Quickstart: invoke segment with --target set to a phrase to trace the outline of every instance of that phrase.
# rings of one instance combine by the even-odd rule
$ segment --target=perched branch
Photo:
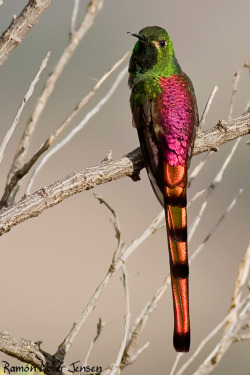
[[[91,167],[81,171],[75,172],[63,179],[54,183],[48,187],[43,187],[34,194],[26,196],[17,204],[4,209],[3,210],[0,215],[0,235],[10,230],[14,226],[32,217],[37,216],[46,209],[59,203],[63,200],[77,193],[93,188],[98,185],[127,176],[133,177],[135,175],[137,176],[144,165],[140,150],[139,148],[130,153],[120,159],[102,164],[96,167]]]
[[[49,186],[41,189],[31,195],[26,196],[17,204],[3,210],[0,216],[0,235],[4,234],[14,226],[30,218],[41,214],[44,210],[57,204],[63,200],[77,193],[93,188],[98,185],[127,176],[131,177],[138,181],[138,176],[141,170],[144,166],[143,158],[140,149],[138,148],[116,161],[109,161],[95,167],[91,167],[81,171],[76,172]],[[250,112],[228,122],[224,121],[208,131],[199,133],[195,141],[194,154],[195,155],[215,147],[218,149],[219,145],[228,141],[249,133],[250,131]]]
[[[195,141],[195,145],[193,155],[195,155],[207,151],[213,150],[218,151],[220,145],[242,136],[250,133],[250,113],[245,113],[239,117],[231,120],[227,121],[222,120],[215,126],[213,128],[203,132],[198,133]]]
[[[12,22],[9,26],[3,33],[0,38],[0,66],[4,63],[10,53],[15,47],[19,45],[26,34],[34,25],[38,20],[40,16],[49,6],[52,0],[30,0],[18,16],[13,16]]]

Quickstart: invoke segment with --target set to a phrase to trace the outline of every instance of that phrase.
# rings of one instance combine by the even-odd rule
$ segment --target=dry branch
[[[137,149],[119,159],[102,163],[99,166],[87,168],[83,171],[75,172],[59,181],[52,184],[48,187],[44,187],[33,194],[26,196],[17,204],[3,210],[0,215],[0,235],[4,234],[14,226],[30,218],[41,214],[44,210],[57,204],[63,200],[77,193],[93,188],[98,185],[127,176],[137,179],[140,172],[144,165],[143,159],[139,147]],[[220,145],[234,139],[244,135],[250,133],[250,112],[235,119],[228,121],[222,121],[213,128],[205,132],[200,132],[196,138],[194,150],[194,155],[213,149],[218,149]]]
[[[41,370],[43,370],[47,367],[54,368],[60,364],[54,357],[47,353],[42,351],[40,347],[40,343],[37,343],[33,341],[21,338],[11,336],[8,332],[0,332],[0,351],[4,353],[20,360],[31,365],[36,367]],[[49,374],[53,374],[53,372],[46,372]],[[68,374],[65,370],[63,374]]]
[[[10,180],[5,187],[4,193],[1,199],[0,204],[0,208],[8,206],[8,201],[13,191],[19,182],[30,170],[43,153],[44,153],[50,148],[52,144],[56,139],[66,128],[83,107],[88,102],[90,98],[94,96],[96,92],[102,85],[106,80],[122,63],[129,55],[130,51],[128,51],[112,66],[100,79],[94,86],[87,95],[83,97],[73,110],[56,130],[51,134],[49,136],[27,163],[26,163],[19,169],[15,171]]]
[[[244,114],[237,118],[227,121],[222,120],[213,128],[203,132],[198,133],[195,142],[194,155],[207,151],[211,150],[218,151],[220,145],[237,138],[250,133],[250,112]]]
[[[32,136],[35,130],[39,120],[55,87],[57,81],[64,69],[76,50],[80,42],[93,23],[96,16],[101,9],[103,4],[103,0],[90,0],[87,9],[86,13],[77,31],[73,33],[71,31],[69,42],[47,80],[41,94],[38,99],[34,109],[29,119],[19,144],[7,178],[7,184],[8,186],[14,174],[24,166],[27,153],[30,146]],[[7,198],[8,202],[12,204],[20,184],[20,179],[11,192],[9,197]],[[72,18],[75,18],[75,9],[74,7]]]
[[[34,25],[38,20],[40,16],[49,6],[52,0],[30,0],[18,16],[13,16],[12,22],[9,26],[3,33],[0,38],[0,66],[4,63],[10,53],[15,47],[19,45],[26,34]]]

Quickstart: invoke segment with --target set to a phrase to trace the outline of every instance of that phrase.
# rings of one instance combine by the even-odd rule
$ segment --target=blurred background
[[[93,197],[93,192],[100,194],[115,210],[120,223],[123,239],[128,244],[140,235],[160,211],[160,207],[151,189],[144,169],[139,183],[126,178],[81,193],[44,212],[40,216],[22,223],[1,237],[1,329],[13,335],[42,342],[42,349],[54,354],[108,270],[116,244],[113,227],[110,222],[111,213]],[[249,38],[249,0],[194,1],[176,0],[156,0],[152,2],[141,0],[114,1],[106,0],[103,7],[58,81],[34,136],[29,153],[30,157],[51,132],[55,130],[104,73],[136,42],[126,31],[137,32],[147,25],[157,25],[166,29],[173,40],[176,56],[182,68],[190,77],[195,88],[200,115],[214,86],[218,85],[219,89],[206,120],[205,129],[212,127],[220,120],[228,118],[234,72],[239,70],[250,57]],[[184,359],[189,358],[200,342],[225,316],[229,308],[238,267],[249,240],[250,181],[248,137],[243,137],[230,165],[224,175],[223,180],[209,199],[208,207],[189,247],[191,254],[208,234],[241,188],[243,192],[234,208],[217,229],[200,256],[194,261],[190,269],[191,351]],[[2,140],[10,127],[23,98],[47,51],[51,51],[51,56],[32,97],[26,106],[16,131],[8,145],[1,167],[1,194],[4,189],[7,174],[26,123],[47,78],[68,43],[73,0],[55,0],[0,69],[0,100],[1,116],[0,139]],[[126,76],[115,93],[105,106],[70,143],[54,156],[38,175],[33,186],[33,192],[60,179],[76,170],[99,164],[111,149],[115,160],[139,146],[136,131],[132,128],[129,104],[129,90]],[[106,324],[90,355],[89,364],[105,367],[116,360],[124,328],[124,292],[118,271],[112,279],[82,328],[66,358],[66,364],[84,359],[90,343],[96,332],[96,325],[100,316]],[[137,249],[127,262],[131,304],[131,325],[162,283],[169,270],[166,233],[163,228]],[[171,292],[169,288],[151,317],[139,340],[140,347],[150,340],[150,346],[132,365],[124,370],[124,374],[151,374],[156,372],[169,373],[176,356],[172,343],[173,318]],[[214,372],[215,375],[249,373],[249,358],[250,342],[242,342],[232,345]],[[231,141],[211,156],[206,166],[187,192],[189,200],[199,191],[211,183],[233,146]],[[14,14],[18,15],[28,1],[21,0],[5,0],[0,9],[0,33],[7,28]],[[243,113],[249,98],[249,72],[245,69],[242,73],[234,108],[234,118]],[[85,116],[106,93],[117,75],[116,71],[66,130],[65,135]],[[184,374],[192,374],[221,337],[219,333],[203,350],[198,358]],[[202,199],[188,209],[189,227],[199,210]],[[84,15],[88,1],[81,0],[77,26]],[[192,158],[190,173],[205,155]],[[28,181],[27,177],[18,196],[20,200]],[[12,363],[16,362],[0,353],[0,362],[7,359]]]

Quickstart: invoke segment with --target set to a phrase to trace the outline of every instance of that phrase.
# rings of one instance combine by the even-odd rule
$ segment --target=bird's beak
[[[129,34],[133,36],[138,38],[140,40],[145,41],[145,39],[143,35],[136,33],[130,32],[126,32]]]

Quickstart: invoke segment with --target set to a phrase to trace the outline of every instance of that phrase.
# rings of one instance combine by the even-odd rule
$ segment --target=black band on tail
[[[190,332],[189,332],[185,334],[180,334],[174,333],[173,339],[173,343],[174,347],[177,352],[188,352],[190,347]]]
[[[183,279],[188,278],[189,274],[189,268],[188,264],[184,263],[179,263],[172,265],[171,270],[173,274],[173,276],[177,279]]]

